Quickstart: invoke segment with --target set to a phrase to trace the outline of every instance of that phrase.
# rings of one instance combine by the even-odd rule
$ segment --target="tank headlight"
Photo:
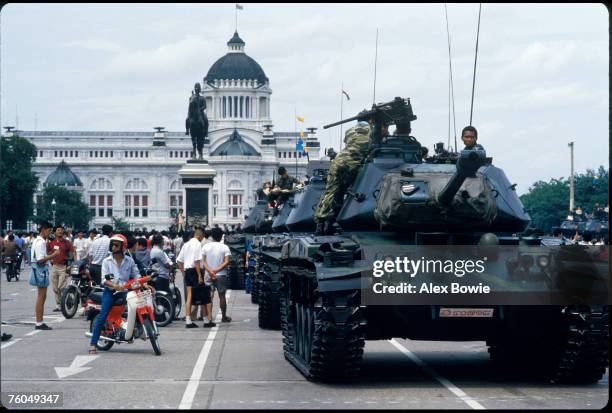
[[[543,267],[547,267],[549,264],[549,260],[548,256],[544,255],[540,255],[537,260],[538,266]]]
[[[409,184],[404,184],[401,186],[401,190],[404,195],[411,195],[417,191],[419,187],[411,183],[407,183]]]

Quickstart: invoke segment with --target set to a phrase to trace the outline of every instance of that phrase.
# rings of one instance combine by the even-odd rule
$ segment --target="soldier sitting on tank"
[[[265,182],[262,188],[260,188],[256,191],[258,199],[267,199],[268,195],[270,194],[271,188],[271,183],[269,182]]]
[[[344,195],[355,179],[360,168],[368,153],[370,136],[372,129],[371,123],[374,119],[368,119],[367,122],[363,121],[359,121],[357,125],[347,130],[344,140],[345,146],[336,156],[331,163],[327,178],[326,189],[320,200],[315,213],[315,219],[317,223],[316,235],[333,234],[333,223],[342,206]],[[381,127],[382,136],[388,135],[388,125],[382,124]]]
[[[471,126],[467,126],[462,130],[462,134],[461,138],[463,142],[466,146],[465,146],[464,150],[480,150],[485,151],[484,147],[481,145],[476,143],[477,139],[478,133],[475,127]]]
[[[297,185],[301,185],[301,182],[296,178],[289,175],[285,167],[278,167],[278,173],[280,177],[273,189],[270,192],[268,198],[270,201],[274,201],[275,207],[275,215],[276,215],[280,206],[288,199],[294,188],[294,184]]]

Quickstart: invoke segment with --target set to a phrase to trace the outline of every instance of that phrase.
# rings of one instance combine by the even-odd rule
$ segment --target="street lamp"
[[[53,224],[55,227],[55,216],[56,212],[55,207],[56,209],[56,203],[55,198],[53,198],[51,203],[53,216]]]

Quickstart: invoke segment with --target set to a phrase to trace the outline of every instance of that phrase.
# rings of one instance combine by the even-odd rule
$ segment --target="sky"
[[[0,9],[0,124],[26,130],[152,131],[156,125],[171,131],[183,131],[188,98],[195,82],[201,81],[215,61],[224,55],[235,28],[235,4],[9,4]],[[244,9],[238,11],[238,33],[246,43],[245,52],[262,66],[272,87],[271,112],[275,131],[294,131],[294,112],[305,119],[304,127],[317,127],[322,147],[339,147],[340,127],[324,130],[322,126],[340,119],[341,85],[351,98],[342,104],[342,115],[347,118],[372,105],[374,98],[374,71],[376,59],[376,102],[388,101],[397,96],[410,98],[417,119],[412,125],[412,134],[431,150],[436,142],[454,143],[455,129],[460,146],[460,132],[469,122],[479,4],[447,4],[452,59],[455,117],[449,109],[449,51],[444,4],[305,4],[297,5],[241,3]],[[522,194],[536,181],[569,176],[570,168],[569,141],[575,141],[575,171],[609,167],[609,12],[602,4],[486,4],[482,5],[472,124],[479,130],[479,142]]]

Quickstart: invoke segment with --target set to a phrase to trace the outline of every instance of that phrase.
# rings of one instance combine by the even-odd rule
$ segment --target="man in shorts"
[[[232,319],[226,315],[227,306],[225,294],[227,289],[227,268],[229,264],[231,253],[229,247],[221,242],[223,235],[223,230],[217,227],[211,229],[211,234],[213,241],[206,244],[202,247],[202,262],[206,271],[205,276],[205,282],[218,291],[219,295],[220,306],[222,314],[222,322],[231,322]],[[209,319],[212,319],[212,302],[207,307]]]
[[[184,272],[184,279],[187,295],[186,293],[185,314],[186,328],[192,328],[199,327],[191,320],[192,301],[196,302],[198,297],[193,297],[192,290],[202,290],[198,287],[204,284],[204,278],[200,270],[200,263],[202,259],[202,255],[201,241],[203,238],[203,231],[200,229],[196,229],[194,237],[184,244],[177,258],[177,263],[180,270]],[[205,288],[203,300],[202,304],[208,304],[210,301],[210,291]],[[212,327],[215,325],[210,319],[208,324],[204,324],[204,327]],[[206,300],[208,297],[208,303]]]

